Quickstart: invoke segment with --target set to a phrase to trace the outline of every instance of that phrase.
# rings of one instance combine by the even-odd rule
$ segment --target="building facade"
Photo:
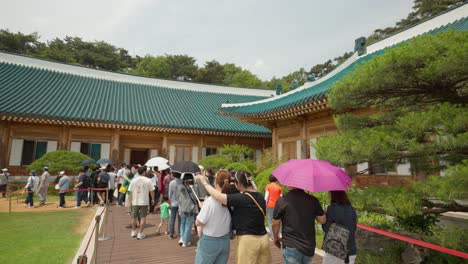
[[[26,166],[48,152],[58,150],[68,150],[81,152],[95,159],[108,158],[117,163],[123,162],[144,164],[150,157],[161,156],[167,157],[171,163],[183,160],[197,161],[214,153],[225,144],[245,144],[256,150],[256,156],[260,155],[261,150],[271,146],[271,131],[265,127],[240,121],[218,113],[222,103],[229,102],[248,102],[272,96],[274,92],[269,90],[239,88],[162,80],[108,72],[5,53],[0,53],[0,139],[0,166],[9,168],[13,175],[27,175]]]
[[[257,124],[267,127],[272,131],[272,146],[279,160],[302,158],[317,158],[315,152],[314,145],[322,136],[335,134],[337,130],[333,118],[334,112],[327,104],[326,94],[336,81],[340,80],[359,65],[382,54],[388,49],[410,39],[423,34],[431,34],[446,30],[468,31],[468,4],[463,5],[387,38],[363,48],[362,38],[356,40],[356,46],[354,54],[345,62],[327,75],[315,81],[309,82],[296,89],[281,95],[252,102],[223,104],[223,110],[224,114],[235,117],[240,120]],[[366,172],[354,178],[358,186],[375,185],[395,185],[409,183],[408,179],[415,179],[417,175],[411,175],[409,163],[398,164],[394,166],[376,167],[365,161],[347,170],[355,172]],[[366,109],[352,112],[357,115],[367,115],[370,111]]]

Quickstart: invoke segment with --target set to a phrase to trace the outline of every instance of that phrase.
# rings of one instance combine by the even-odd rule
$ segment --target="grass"
[[[0,222],[2,227],[0,243],[0,263],[70,263],[75,254],[87,227],[87,219],[91,219],[91,210],[75,210],[71,211],[32,212],[22,213],[0,213]]]

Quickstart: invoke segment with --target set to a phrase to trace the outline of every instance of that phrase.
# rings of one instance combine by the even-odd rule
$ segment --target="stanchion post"
[[[87,264],[87,256],[85,255],[80,255],[77,260],[77,264]]]
[[[94,245],[93,262],[95,264],[97,264],[97,248],[98,244],[99,228],[101,217],[102,216],[98,215],[95,217],[96,225],[94,237],[95,238]]]
[[[90,199],[91,203],[91,207],[95,206],[94,205],[94,203],[93,199],[94,195],[92,194],[94,194],[92,189],[94,188],[90,188],[89,191]]]
[[[11,213],[12,203],[12,199],[11,192],[9,193],[7,193],[7,195],[9,202],[9,213]]]
[[[102,222],[102,229],[103,227],[102,237],[98,239],[100,240],[98,241],[104,241],[112,239],[110,237],[106,237],[106,233],[108,217],[108,205],[105,205],[105,209],[104,207],[105,213],[103,214],[104,216],[104,220]]]

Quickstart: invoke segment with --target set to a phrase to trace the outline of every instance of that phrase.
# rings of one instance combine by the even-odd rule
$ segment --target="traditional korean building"
[[[171,163],[182,160],[191,160],[196,162],[207,155],[214,154],[224,144],[245,144],[256,150],[256,155],[260,155],[261,150],[271,146],[271,131],[260,125],[242,122],[232,117],[218,114],[222,103],[243,103],[268,98],[275,93],[271,90],[236,88],[156,79],[109,72],[0,52],[0,167],[8,167],[13,175],[27,175],[26,166],[49,151],[62,150],[78,151],[90,156],[94,159],[109,158],[116,162],[138,163],[143,164],[151,157],[161,155],[167,157]]]
[[[240,120],[261,125],[269,128],[272,132],[272,146],[279,160],[299,158],[316,158],[315,151],[313,145],[322,136],[337,133],[333,118],[334,111],[328,107],[326,95],[333,84],[354,70],[356,66],[381,54],[393,46],[423,34],[431,34],[450,29],[461,31],[468,30],[468,4],[463,5],[380,41],[366,47],[364,37],[357,40],[354,54],[345,62],[327,75],[317,80],[307,83],[296,89],[281,95],[252,102],[240,103],[229,103],[223,104],[222,111],[227,115],[235,117]],[[397,164],[393,167],[373,168],[371,175],[359,176],[355,178],[358,185],[378,184],[399,184],[406,179],[411,177],[410,164]],[[361,171],[369,167],[367,162],[358,165],[354,170]],[[364,110],[357,114],[365,114]]]

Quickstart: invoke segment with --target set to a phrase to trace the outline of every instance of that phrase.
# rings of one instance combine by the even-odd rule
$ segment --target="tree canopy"
[[[370,160],[378,166],[411,160],[413,172],[427,173],[449,164],[456,164],[468,156],[468,117],[466,113],[468,71],[463,58],[468,58],[468,50],[464,47],[468,40],[468,32],[456,32],[450,31],[434,35],[425,35],[409,41],[387,51],[383,54],[362,65],[335,84],[328,95],[328,101],[331,107],[342,113],[335,116],[335,122],[339,131],[337,135],[321,138],[317,144],[317,153],[321,158],[329,160],[337,164],[348,165]],[[356,115],[347,111],[362,108],[370,109],[370,114]]]

